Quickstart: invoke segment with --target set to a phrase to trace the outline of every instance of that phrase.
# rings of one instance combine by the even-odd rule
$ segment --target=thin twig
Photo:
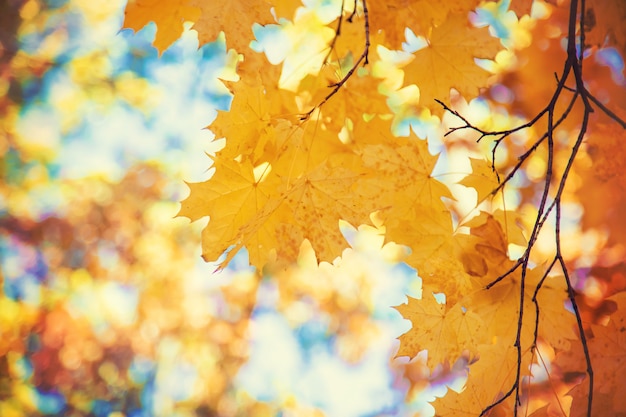
[[[600,110],[616,122],[622,126],[622,128],[626,129],[626,122],[618,116],[612,111],[608,108],[589,92],[585,88],[586,95],[594,104],[600,108]]]
[[[336,43],[339,38],[341,34],[341,30],[342,26],[344,11],[344,6],[345,0],[342,0],[341,6],[341,10],[338,18],[338,22],[337,27],[335,31],[335,35],[329,46],[329,50],[324,60],[324,64],[328,64],[331,55],[334,50]],[[352,14],[348,20],[350,23],[351,21]]]
[[[499,184],[490,194],[494,195],[504,187],[546,140],[548,157],[545,181],[542,186],[541,199],[537,209],[537,215],[524,253],[507,271],[485,286],[486,291],[519,269],[521,276],[517,330],[514,344],[517,354],[517,372],[515,381],[502,397],[482,409],[481,417],[515,393],[515,417],[521,404],[521,374],[522,356],[525,351],[521,337],[523,328],[526,276],[530,269],[530,259],[539,235],[550,216],[554,213],[555,247],[554,256],[535,287],[531,300],[534,304],[535,316],[532,342],[530,347],[533,351],[537,345],[541,310],[538,299],[538,295],[545,281],[558,262],[567,287],[568,297],[573,309],[584,354],[588,378],[587,407],[587,417],[591,417],[593,402],[594,374],[587,338],[568,269],[563,256],[561,242],[561,230],[562,212],[561,201],[570,173],[588,129],[591,113],[598,109],[626,130],[626,122],[597,99],[585,86],[583,75],[583,54],[585,47],[585,29],[584,24],[585,0],[571,0],[570,5],[567,40],[567,56],[560,77],[555,74],[557,85],[549,103],[529,121],[512,129],[497,131],[485,130],[474,125],[462,115],[439,100],[436,101],[446,110],[461,120],[463,124],[449,129],[445,136],[460,130],[469,129],[479,133],[478,143],[485,137],[492,137],[494,144],[492,151],[492,169],[498,174],[495,168],[495,157],[499,145],[512,134],[535,125],[542,118],[547,115],[547,128],[544,134],[536,140],[530,148],[518,157],[518,161],[501,183],[498,175]],[[584,107],[581,123],[576,138],[572,146],[566,166],[558,172],[554,172],[555,145],[554,134],[556,130],[570,115],[575,103],[580,100]],[[556,106],[565,91],[573,93],[566,108],[559,117],[555,118]],[[571,74],[576,87],[567,86],[566,82]],[[552,179],[559,175],[559,182],[554,185]]]
[[[328,86],[333,89],[330,93],[308,112],[303,114],[299,119],[303,121],[308,119],[315,110],[319,108],[337,93],[354,73],[362,62],[365,67],[369,62],[370,33],[369,18],[366,0],[362,0],[364,19],[365,43],[364,50],[352,67],[341,80]],[[356,9],[356,3],[355,5],[355,10],[348,20],[351,22]],[[340,30],[341,20],[337,28]],[[343,14],[343,2],[342,5],[342,9],[341,13]],[[336,36],[339,36],[339,32],[337,32]]]

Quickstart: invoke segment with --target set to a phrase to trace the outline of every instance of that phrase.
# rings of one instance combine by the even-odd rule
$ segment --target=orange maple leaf
[[[532,5],[534,0],[512,0],[509,7],[519,18],[525,15],[529,15],[531,13]]]
[[[407,218],[406,214],[416,205],[431,206],[436,209],[445,209],[441,197],[453,198],[446,186],[431,176],[432,171],[437,161],[438,157],[429,153],[427,141],[418,139],[412,132],[410,137],[404,138],[395,137],[390,134],[391,128],[391,121],[378,119],[367,123],[360,123],[354,133],[357,143],[362,144],[357,151],[362,158],[366,167],[370,168],[374,175],[372,187],[384,183],[385,187],[378,187],[380,192],[384,192],[384,200],[389,202],[388,207],[381,212],[381,218],[387,221],[393,218]]]
[[[622,53],[626,52],[626,34],[623,28],[624,22],[626,18],[626,3],[621,0],[589,0],[586,4],[585,20],[586,32],[585,41],[591,45],[606,48],[607,44],[616,46]]]
[[[626,292],[621,292],[607,299],[615,303],[616,309],[606,325],[591,324],[591,331],[586,339],[591,358],[594,374],[594,411],[597,410],[599,415],[626,415],[626,386],[623,382],[623,376],[626,371]],[[556,362],[563,372],[574,374],[585,375],[586,365],[581,343],[574,343],[570,351],[563,352],[557,356]],[[572,416],[581,417],[585,415],[588,398],[588,384],[586,378],[569,394],[574,398],[572,406]]]

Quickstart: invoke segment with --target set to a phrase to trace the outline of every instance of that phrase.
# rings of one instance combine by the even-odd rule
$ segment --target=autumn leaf
[[[519,272],[514,273],[490,289],[482,287],[489,281],[469,280],[464,295],[452,292],[454,304],[438,303],[429,297],[431,291],[425,291],[422,299],[409,299],[409,303],[397,308],[404,317],[412,320],[413,328],[400,337],[399,355],[415,356],[420,350],[427,349],[429,353],[429,366],[458,359],[461,351],[466,348],[473,355],[480,356],[478,345],[488,343],[492,340],[510,340],[510,345],[503,349],[510,352],[517,332],[519,320],[523,317],[521,341],[524,350],[535,344],[535,332],[534,323],[538,323],[536,334],[558,349],[567,349],[575,338],[573,330],[574,318],[564,307],[567,294],[563,277],[552,277],[541,281],[541,287],[537,290],[541,276],[541,268],[527,273],[524,289],[520,288]],[[491,217],[487,217],[485,223],[471,228],[472,236],[481,239],[475,245],[477,252],[472,256],[483,257],[484,274],[490,271],[489,276],[493,279],[513,264],[506,256],[506,245],[500,224]],[[452,276],[440,267],[438,276],[429,275],[428,288],[440,288],[439,280],[461,286],[462,280],[451,280]],[[486,397],[481,394],[475,405],[469,408],[482,407],[480,411],[489,404]],[[520,316],[520,291],[524,291],[524,315]],[[536,290],[539,310],[532,302]],[[510,382],[511,374],[502,386]],[[448,310],[447,304],[455,306]]]
[[[280,202],[275,190],[278,186],[278,179],[272,175],[255,174],[253,165],[247,160],[240,163],[233,160],[215,158],[214,163],[215,172],[212,178],[204,183],[190,184],[190,196],[181,203],[181,209],[178,214],[194,220],[210,215],[209,225],[203,230],[203,258],[207,261],[215,261],[228,249],[234,245],[227,259],[228,261],[247,242],[251,254],[267,255],[276,245],[273,240],[273,232],[260,226],[245,234],[241,228],[261,215],[268,224],[267,213],[269,207],[275,208]]]
[[[512,0],[509,7],[519,18],[525,15],[530,15],[532,9],[533,1],[535,0]]]
[[[415,84],[420,90],[420,104],[440,114],[442,108],[435,102],[437,98],[447,103],[450,93],[450,88],[454,88],[462,94],[465,98],[469,99],[478,95],[480,88],[485,87],[490,74],[476,64],[475,58],[493,59],[498,51],[502,48],[499,40],[491,36],[487,28],[475,28],[469,24],[466,15],[460,14],[454,14],[449,16],[440,26],[434,27],[431,34],[426,38],[427,46],[415,52],[414,57],[403,69],[405,74],[405,84]]]
[[[449,389],[445,396],[436,399],[433,404],[438,416],[469,417],[480,416],[485,409],[501,399],[510,389],[517,377],[517,352],[510,340],[498,339],[496,343],[480,345],[478,349],[480,358],[474,363],[470,365],[466,383],[460,392]],[[497,415],[513,415],[515,396],[513,393],[492,411]],[[529,375],[529,367],[532,362],[532,356],[530,351],[526,349],[522,352],[520,367],[522,375]]]
[[[270,13],[271,5],[263,1],[251,4],[242,1],[216,2],[208,3],[197,0],[130,0],[125,10],[125,18],[123,27],[139,30],[151,21],[157,23],[157,32],[154,45],[161,53],[180,37],[183,31],[183,22],[193,22],[192,29],[197,30],[200,46],[216,40],[220,32],[225,32],[227,46],[240,52],[249,51],[249,44],[252,39],[252,24],[264,24],[273,23],[274,19]]]
[[[338,220],[344,220],[356,225],[368,223],[370,214],[378,208],[377,200],[360,191],[359,183],[364,179],[361,159],[342,144],[336,136],[319,131],[312,120],[296,125],[282,118],[269,124],[263,105],[248,101],[236,119],[227,118],[226,129],[239,129],[240,136],[245,142],[226,139],[226,146],[214,159],[215,175],[205,183],[191,184],[191,195],[183,202],[180,214],[194,220],[208,215],[211,219],[203,234],[203,256],[208,260],[215,260],[231,247],[223,266],[244,246],[248,249],[251,263],[260,269],[274,252],[284,262],[294,262],[303,239],[310,241],[320,260],[331,261],[340,254],[346,243],[339,229]],[[263,149],[251,150],[245,143],[255,146],[253,138],[265,137],[260,143]]]
[[[488,284],[490,279],[495,279],[501,274],[507,271],[513,264],[508,257],[508,243],[514,243],[521,245],[526,244],[526,240],[517,222],[517,214],[497,209],[492,214],[483,211],[478,215],[462,225],[470,228],[470,235],[463,240],[463,253],[462,258],[466,272],[482,281],[484,285]]]
[[[485,200],[488,196],[492,195],[493,191],[500,185],[498,181],[495,173],[490,163],[483,159],[470,158],[470,161],[472,172],[465,176],[465,178],[458,183],[475,189],[478,195],[477,202],[479,204]]]
[[[466,14],[478,6],[481,1],[467,0],[453,2],[441,0],[419,0],[415,1],[405,0],[394,0],[383,2],[368,2],[372,21],[371,25],[374,32],[381,30],[385,32],[387,43],[390,47],[398,49],[405,40],[405,29],[409,28],[418,35],[426,35],[431,27],[439,26],[453,13]]]
[[[192,29],[197,30],[200,46],[216,40],[220,32],[225,32],[227,48],[233,48],[240,53],[249,51],[249,44],[252,38],[252,26],[256,23],[262,25],[275,22],[270,12],[271,5],[264,0],[252,2],[241,0],[220,1],[208,3],[200,0],[187,0],[190,5],[202,10],[201,15],[195,20]]]
[[[354,121],[358,123],[373,115],[382,115],[389,114],[390,110],[385,101],[385,97],[378,89],[379,80],[364,70],[360,71],[348,80],[345,86],[338,91],[336,99],[330,100],[319,109],[319,116],[315,116],[330,129],[338,134],[342,129],[351,127]],[[329,87],[341,80],[345,75],[332,65],[325,65],[318,76],[307,78],[300,85],[301,92],[311,92],[309,101],[311,107],[316,105],[326,97]]]
[[[252,162],[256,164],[264,161],[263,154],[267,151],[265,146],[271,146],[277,134],[276,130],[293,129],[293,123],[297,116],[298,111],[293,94],[279,89],[272,84],[272,80],[263,80],[259,76],[257,79],[226,84],[234,94],[233,100],[229,111],[219,111],[217,117],[209,127],[215,134],[217,138],[227,138],[227,146],[221,151],[222,155],[234,158],[243,155],[251,158]]]
[[[508,250],[507,240],[501,224],[492,216],[482,211],[481,215],[464,224],[471,227],[470,234],[481,239],[474,246],[474,250],[485,258],[488,262],[497,264],[502,263],[508,263],[508,258],[507,254]]]
[[[442,197],[452,197],[447,188],[431,176],[437,157],[430,154],[428,150],[427,142],[419,139],[412,135],[408,138],[388,137],[386,143],[364,145],[358,152],[364,161],[365,166],[377,173],[376,177],[371,181],[379,183],[392,184],[392,186],[378,187],[386,192],[390,206],[381,213],[382,219],[401,218],[406,218],[405,213],[417,204],[444,209]]]
[[[537,290],[541,277],[541,268],[527,272],[524,288],[524,311],[522,317],[520,340],[523,347],[527,347],[535,344],[535,335],[547,341],[557,349],[568,349],[572,341],[576,339],[574,331],[574,316],[565,309],[567,294],[564,278],[560,276],[547,278]],[[513,274],[491,288],[478,290],[464,300],[468,308],[484,320],[485,330],[488,334],[513,340],[516,334],[520,317],[521,281],[519,274]],[[532,301],[537,291],[537,305]]]
[[[412,329],[400,336],[400,346],[397,356],[408,356],[413,359],[421,350],[428,350],[427,364],[432,369],[441,364],[453,364],[467,349],[471,355],[477,355],[477,345],[485,340],[487,335],[483,333],[481,318],[459,304],[449,305],[445,302],[438,302],[431,291],[424,289],[422,299],[416,299],[408,296],[408,303],[395,307],[404,317],[412,322]]]
[[[509,210],[496,209],[492,214],[494,218],[501,226],[507,242],[521,246],[525,246],[528,241],[525,234],[526,230],[522,227],[522,221],[520,213],[515,211]]]
[[[338,158],[334,164],[325,163],[293,183],[286,196],[286,204],[293,215],[294,224],[298,225],[297,233],[310,241],[313,248],[318,256],[318,260],[331,261],[341,254],[346,245],[346,241],[339,229],[338,220],[344,220],[353,225],[368,223],[370,214],[376,209],[375,203],[358,193],[358,184],[363,175],[355,172],[341,166],[342,158]]]
[[[356,139],[366,142],[358,151],[366,167],[375,175],[364,182],[364,192],[385,202],[379,206],[378,216],[386,227],[386,240],[402,244],[409,242],[422,242],[414,247],[405,262],[421,270],[425,267],[424,263],[436,252],[444,249],[451,238],[452,228],[450,214],[443,203],[442,198],[450,198],[451,194],[445,186],[431,176],[437,157],[430,154],[426,142],[418,139],[413,134],[408,138],[396,138],[379,131],[384,126],[390,127],[390,121],[374,120],[354,131]],[[383,138],[379,143],[366,143]],[[367,130],[368,125],[373,128]]]
[[[440,293],[445,294],[446,302],[450,305],[455,305],[463,298],[475,291],[481,286],[475,277],[476,273],[476,268],[468,267],[468,260],[464,255],[464,251],[465,247],[468,243],[466,239],[468,235],[458,235],[453,238],[440,242],[440,246],[430,252],[430,256],[426,258],[421,257],[410,260],[412,264],[421,265],[420,274],[423,278],[424,282],[436,293]],[[483,260],[479,267],[483,268],[480,273],[486,273],[486,267]],[[423,243],[424,249],[428,246]]]
[[[303,4],[301,0],[280,0],[272,3],[272,5],[278,18],[285,18],[291,20],[294,16],[294,15],[298,8],[302,7]]]
[[[125,16],[123,24],[123,28],[128,28],[138,31],[151,21],[156,23],[157,27],[156,37],[154,41],[154,45],[158,50],[160,54],[182,35],[183,31],[183,23],[186,21],[195,22],[200,16],[202,12],[200,8],[193,4],[193,0],[129,0],[125,10]]]
[[[308,238],[322,260],[331,260],[340,254],[345,244],[338,225],[340,219],[362,223],[367,222],[369,214],[372,210],[371,204],[363,204],[350,197],[350,189],[359,176],[341,167],[330,168],[323,164],[295,178],[281,176],[280,169],[273,170],[270,164],[264,163],[255,167],[249,162],[242,163],[218,157],[214,161],[215,175],[205,183],[190,184],[191,194],[183,203],[179,214],[194,220],[207,215],[211,218],[203,233],[203,257],[208,261],[216,260],[229,249],[227,258],[221,263],[222,268],[244,246],[248,249],[251,264],[261,268],[273,252],[279,252],[287,263],[294,261],[302,240]],[[328,206],[338,208],[329,212]],[[338,206],[339,201],[346,201],[342,206]]]
[[[622,292],[609,298],[610,302],[615,303],[616,308],[614,313],[610,315],[607,325],[591,324],[591,331],[587,339],[587,345],[589,350],[594,371],[594,397],[599,396],[598,402],[594,405],[594,409],[612,410],[615,414],[619,413],[626,414],[626,393],[624,389],[623,376],[626,371],[626,308],[626,293]],[[586,364],[581,344],[573,344],[572,349],[558,355],[556,361],[562,371],[572,374],[585,375]],[[588,376],[569,394],[573,397],[572,416],[578,417],[583,416],[586,409],[588,394],[587,390],[588,382]]]
[[[623,23],[626,18],[626,6],[623,1],[617,0],[590,0],[586,4],[585,17],[586,35],[585,40],[590,45],[597,46],[601,48],[609,45],[617,47],[623,54],[626,50],[626,35],[623,29]]]

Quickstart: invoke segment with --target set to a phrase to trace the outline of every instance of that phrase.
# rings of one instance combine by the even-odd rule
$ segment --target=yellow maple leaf
[[[383,2],[379,1],[368,2],[372,32],[383,31],[390,47],[398,49],[405,40],[405,29],[409,27],[415,34],[426,34],[432,26],[437,26],[444,22],[450,13],[465,14],[479,5],[481,1],[473,0],[456,1],[436,0],[392,0]]]
[[[386,238],[390,241],[409,246],[410,253],[405,260],[407,264],[431,277],[436,271],[436,264],[442,259],[449,258],[451,253],[455,253],[455,241],[452,232],[452,223],[449,210],[443,209],[437,209],[428,205],[417,204],[408,211],[404,213],[404,217],[399,219],[391,218],[385,223],[386,231]]]
[[[266,152],[266,146],[269,142],[273,142],[277,134],[275,129],[288,129],[293,126],[292,122],[297,118],[297,108],[293,94],[279,89],[269,80],[264,81],[259,77],[255,79],[226,84],[234,95],[229,111],[219,111],[217,117],[209,127],[217,138],[227,138],[227,146],[221,151],[222,155],[233,158],[243,155],[251,158],[253,164],[257,164],[263,161],[262,155]]]
[[[374,174],[372,188],[383,183],[389,185],[381,189],[380,185],[377,192],[383,192],[388,205],[381,213],[381,218],[386,221],[392,218],[405,218],[407,212],[417,205],[431,206],[437,209],[445,209],[441,197],[453,198],[446,186],[431,176],[437,157],[429,153],[427,141],[418,139],[412,132],[410,138],[399,138],[391,135],[391,120],[380,120],[367,123],[361,123],[355,130],[356,141],[361,145],[357,151],[362,158],[365,164]]]
[[[295,13],[298,8],[302,7],[303,3],[301,0],[281,0],[273,2],[273,7],[276,15],[279,19],[281,18],[292,19]]]
[[[470,365],[466,383],[460,392],[449,390],[445,396],[436,399],[433,404],[437,416],[474,417],[481,415],[484,410],[495,402],[501,399],[503,395],[509,391],[516,379],[518,362],[517,351],[511,340],[500,340],[495,343],[478,346],[479,358],[476,362]],[[515,397],[514,393],[489,413],[484,415],[513,415]],[[532,355],[529,349],[522,350],[521,373],[522,377],[529,374],[529,367],[532,362]]]
[[[271,166],[261,166],[269,173],[258,176],[249,162],[221,161],[218,157],[215,164],[216,171],[213,178],[204,183],[190,184],[191,194],[183,203],[179,214],[194,220],[206,215],[210,216],[209,224],[203,231],[203,257],[208,261],[213,261],[229,249],[228,255],[221,265],[225,266],[244,245],[248,250],[251,264],[260,269],[270,258],[278,256],[280,262],[295,262],[302,240],[309,239],[320,260],[331,261],[347,246],[339,227],[339,220],[345,220],[354,224],[368,223],[370,213],[374,210],[374,202],[360,196],[356,190],[360,175],[337,164],[333,165],[325,162],[295,179],[282,177],[280,172],[269,171]]]
[[[355,73],[334,96],[320,107],[320,114],[318,118],[326,126],[337,133],[346,126],[350,126],[350,122],[361,122],[366,117],[376,114],[389,114],[390,110],[385,101],[386,97],[378,90],[379,79],[372,76],[364,69]],[[300,85],[300,95],[309,98],[310,107],[316,106],[328,95],[329,87],[340,81],[346,75],[334,66],[326,64],[317,76],[307,76]]]
[[[180,37],[183,31],[183,23],[187,21],[193,23],[192,29],[197,31],[200,46],[216,40],[221,32],[225,33],[227,46],[241,52],[249,52],[249,44],[254,38],[252,30],[253,24],[267,24],[275,21],[270,12],[272,6],[264,1],[251,3],[246,1],[238,0],[223,2],[207,2],[199,0],[130,0],[126,6],[123,27],[139,30],[152,20],[157,26],[157,32],[154,45],[161,53]]]
[[[491,215],[485,212],[481,212],[481,214],[463,225],[471,227],[471,235],[479,238],[474,244],[473,248],[478,256],[482,256],[487,262],[497,264],[510,264],[507,254],[508,250],[508,243],[501,224]]]
[[[518,325],[520,292],[520,285],[519,276],[511,276],[499,284],[488,290],[479,290],[468,296],[466,303],[472,306],[472,310],[484,318],[486,331],[495,336],[506,336],[509,340],[514,340]],[[533,294],[532,290],[528,289],[528,284],[525,293],[525,309],[522,338],[525,343],[529,344],[532,339],[533,335],[534,311],[533,307],[529,301]]]
[[[560,349],[568,348],[570,341],[575,339],[575,335],[573,331],[574,319],[573,315],[565,309],[567,294],[563,277],[559,276],[546,278],[539,290],[537,297],[539,301],[539,318],[533,301],[533,296],[542,276],[541,268],[527,271],[524,289],[524,309],[521,335],[520,339],[523,347],[534,345],[535,331],[535,323],[538,323],[537,335],[547,341],[553,346]],[[480,289],[467,296],[464,302],[474,312],[484,320],[486,332],[494,337],[503,337],[514,341],[519,321],[520,309],[521,280],[520,273],[516,271],[490,289]]]
[[[208,260],[214,260],[231,247],[223,266],[244,246],[248,249],[251,263],[260,269],[271,257],[278,257],[281,262],[294,262],[303,239],[310,241],[320,260],[331,260],[340,255],[346,243],[339,229],[339,219],[357,225],[368,223],[370,213],[378,208],[379,202],[360,192],[359,182],[363,177],[362,162],[358,155],[348,151],[335,135],[319,130],[313,121],[296,124],[284,119],[267,123],[261,104],[252,111],[234,117],[243,117],[240,132],[236,132],[237,124],[230,125],[232,135],[226,139],[226,146],[215,158],[215,175],[205,183],[191,184],[191,195],[183,202],[180,214],[194,220],[203,216],[210,216],[209,224],[203,232],[203,256]],[[253,138],[258,138],[262,132],[265,137],[261,151],[250,151],[246,143],[253,145]],[[241,140],[242,133],[249,137]]]
[[[566,350],[570,348],[572,341],[576,341],[577,337],[575,330],[575,315],[566,309],[566,302],[568,302],[565,278],[561,275],[547,278],[544,282],[537,295],[537,299],[539,307],[539,323],[538,336],[549,343],[554,348],[560,350]]]
[[[300,178],[294,183],[286,197],[286,203],[289,211],[293,216],[293,222],[287,222],[297,226],[297,232],[304,238],[309,240],[320,261],[331,261],[340,254],[346,246],[346,242],[339,228],[338,220],[344,220],[354,225],[368,223],[370,214],[376,209],[375,202],[362,195],[358,191],[358,184],[363,175],[341,166],[342,162],[349,164],[345,159],[351,158],[346,154],[335,162],[334,166],[326,162]]]
[[[465,98],[470,99],[478,95],[480,87],[485,87],[490,74],[475,63],[474,58],[493,59],[501,47],[500,41],[489,34],[488,28],[477,28],[469,25],[466,15],[454,14],[449,16],[441,25],[433,28],[432,33],[427,39],[427,46],[414,53],[414,59],[404,67],[405,79],[405,84],[415,84],[420,90],[420,104],[442,114],[442,108],[433,100],[438,99],[445,102],[449,100],[450,89],[453,88],[460,92]]]
[[[477,203],[479,204],[485,200],[498,187],[499,183],[496,175],[492,168],[491,163],[483,159],[469,158],[472,170],[465,178],[458,183],[467,187],[474,188],[478,194],[477,199]]]
[[[458,234],[457,239],[462,247],[462,254],[461,258],[465,271],[472,276],[476,277],[484,286],[512,266],[512,262],[508,257],[508,246],[510,242],[522,246],[526,244],[526,240],[518,223],[518,213],[498,209],[492,214],[482,211],[479,215],[462,225],[471,228],[469,236]]]
[[[438,303],[431,291],[425,290],[421,299],[408,297],[408,303],[395,307],[404,317],[412,322],[412,329],[400,336],[400,346],[397,356],[407,356],[414,358],[421,350],[428,350],[427,364],[431,370],[439,364],[452,364],[461,357],[464,350],[469,350],[472,355],[477,354],[477,345],[485,340],[485,335],[482,330],[482,319],[474,313],[457,304],[450,307],[445,303]]]
[[[446,301],[449,305],[454,305],[461,299],[467,295],[478,289],[480,285],[467,268],[463,261],[463,249],[467,235],[456,235],[450,239],[440,238],[440,242],[441,249],[433,250],[430,256],[418,262],[411,260],[411,265],[416,264],[422,265],[419,272],[425,284],[432,288],[435,293],[445,293]],[[419,246],[423,246],[426,242],[422,241]]]
[[[240,53],[247,52],[249,48],[249,44],[253,38],[252,26],[256,23],[262,25],[275,22],[270,12],[271,5],[264,0],[251,2],[244,0],[236,0],[208,2],[200,0],[187,0],[190,5],[203,11],[191,29],[197,30],[200,46],[217,39],[220,32],[224,32],[226,39],[227,48],[233,48]]]
[[[509,243],[521,246],[525,246],[527,244],[527,240],[524,234],[524,229],[522,226],[522,219],[520,213],[516,211],[496,209],[492,214],[495,220],[502,226],[503,232],[506,237],[506,241]]]
[[[267,257],[270,251],[276,247],[267,213],[272,213],[270,207],[274,208],[281,202],[276,192],[280,180],[274,176],[257,173],[248,159],[239,162],[226,158],[216,157],[214,161],[215,174],[206,182],[189,184],[190,194],[182,203],[178,215],[188,217],[193,221],[205,216],[210,216],[209,224],[202,232],[203,258],[207,261],[215,261],[233,245],[223,266],[246,244],[256,256]],[[263,216],[265,228],[259,227],[244,234],[243,226]]]
[[[156,23],[157,29],[154,45],[160,54],[183,34],[183,22],[188,21],[195,22],[199,17],[201,13],[201,9],[192,4],[192,0],[129,0],[125,10],[125,16],[123,24],[123,28],[128,28],[138,31],[151,21]]]
[[[413,134],[408,138],[399,138],[389,135],[391,120],[374,119],[368,123],[361,123],[355,126],[354,135],[360,146],[357,150],[370,174],[371,178],[363,183],[363,191],[380,200],[382,204],[377,216],[386,227],[386,240],[411,246],[412,252],[405,261],[422,272],[426,262],[436,252],[443,249],[452,236],[452,224],[450,213],[442,201],[443,197],[451,198],[450,190],[430,175],[438,157],[429,154],[427,142],[419,139]]]

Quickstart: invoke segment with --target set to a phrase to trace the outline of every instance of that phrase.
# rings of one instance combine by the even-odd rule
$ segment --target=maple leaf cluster
[[[433,402],[438,416],[512,415],[522,407],[536,415],[568,415],[570,406],[553,407],[565,398],[573,398],[572,415],[576,415],[586,394],[580,363],[594,364],[603,376],[611,366],[598,352],[611,350],[621,367],[624,360],[623,340],[605,342],[611,332],[622,334],[623,314],[598,312],[600,303],[577,303],[571,270],[581,271],[580,257],[564,255],[561,231],[563,201],[570,199],[584,205],[581,232],[600,229],[608,246],[595,254],[597,262],[613,264],[624,252],[624,178],[619,140],[624,138],[623,110],[624,102],[623,80],[607,79],[607,65],[584,58],[590,82],[583,83],[572,21],[589,30],[584,47],[592,57],[608,41],[624,54],[624,36],[615,16],[625,15],[621,2],[588,2],[584,20],[577,20],[577,2],[512,1],[510,10],[501,12],[522,35],[510,41],[508,48],[476,19],[477,8],[495,13],[496,3],[397,0],[381,2],[334,2],[323,7],[302,7],[298,1],[258,2],[253,6],[242,0],[214,4],[192,0],[137,0],[128,2],[124,27],[140,30],[149,20],[157,23],[156,47],[163,52],[183,31],[183,21],[191,21],[202,46],[223,32],[227,46],[240,54],[237,82],[225,82],[234,97],[229,111],[221,111],[208,128],[226,145],[211,157],[213,174],[208,181],[189,184],[190,194],[183,202],[179,215],[195,220],[209,216],[208,226],[202,232],[203,258],[224,268],[242,248],[247,248],[250,263],[258,269],[284,270],[297,261],[304,242],[312,247],[318,262],[335,260],[348,245],[339,227],[340,221],[376,227],[386,240],[409,247],[404,262],[417,270],[423,281],[422,298],[412,298],[396,308],[413,326],[401,337],[398,355],[413,357],[426,349],[430,370],[464,360],[469,364],[466,385],[461,392],[452,391]],[[477,195],[471,217],[459,207],[449,186],[434,178],[433,170],[439,158],[429,152],[428,143],[411,131],[407,138],[395,135],[407,114],[433,115],[442,120],[447,109],[465,125],[450,128],[452,133],[465,132],[495,138],[491,158],[465,158],[472,171],[459,181]],[[553,397],[545,396],[540,383],[531,383],[537,368],[553,360],[562,372],[579,373],[575,384],[563,377]],[[610,405],[617,412],[624,412],[623,387],[608,377],[597,387],[599,399],[594,408]],[[471,110],[471,100],[483,92],[492,116],[476,123],[451,108],[452,103]],[[544,226],[554,215],[555,255],[546,255]],[[515,189],[517,203],[507,203],[506,191],[515,175],[522,177]],[[450,146],[485,150],[461,137],[450,141]],[[564,63],[563,77],[547,87],[536,78],[560,73]],[[606,286],[600,300],[626,288],[623,283]],[[418,47],[404,45],[409,29],[422,44]],[[511,245],[526,249],[518,260],[511,259]],[[500,114],[506,114],[507,129],[494,128]],[[600,198],[608,207],[590,204],[586,195]],[[602,216],[609,216],[613,228],[607,231]],[[623,296],[608,300],[621,307]],[[504,158],[496,159],[497,150],[504,151]],[[591,102],[602,115],[593,114]],[[531,16],[531,6],[540,10]]]
[[[240,81],[227,84],[234,96],[230,110],[221,113],[209,127],[218,138],[226,137],[226,146],[213,157],[214,175],[208,182],[190,185],[191,195],[183,202],[180,214],[194,220],[209,215],[209,225],[203,233],[204,258],[211,262],[227,251],[222,267],[244,246],[248,250],[251,264],[260,269],[271,259],[288,264],[296,259],[301,241],[310,241],[320,261],[329,261],[340,255],[346,244],[337,224],[341,219],[355,225],[372,223],[371,213],[378,212],[378,220],[384,223],[389,240],[409,245],[417,236],[450,235],[450,214],[440,199],[451,196],[446,187],[430,176],[437,159],[427,151],[426,143],[413,135],[405,140],[392,135],[392,114],[379,87],[381,79],[373,76],[371,69],[383,61],[375,51],[379,47],[400,48],[407,21],[398,21],[403,2],[387,3],[381,10],[375,2],[368,12],[372,23],[365,19],[366,4],[358,4],[356,9],[345,9],[339,4],[334,17],[320,16],[312,9],[298,8],[292,23],[284,20],[271,24],[270,5],[261,3],[250,11],[243,3],[231,2],[226,6],[204,6],[191,2],[162,2],[156,7],[149,1],[133,1],[126,8],[125,27],[140,29],[149,20],[156,21],[158,29],[155,44],[161,51],[182,32],[182,20],[193,21],[201,42],[215,38],[219,29],[225,33],[227,47],[233,47],[244,56],[239,66]],[[490,36],[487,28],[478,28],[470,24],[466,14],[479,4],[471,1],[462,5],[434,7],[423,2],[432,15],[426,14],[419,7],[420,25],[412,29],[427,36],[428,46],[416,52],[405,68],[406,84],[419,84],[423,106],[435,111],[442,111],[433,97],[448,97],[452,87],[469,96],[475,95],[490,74],[475,64],[474,58],[493,58],[501,48],[499,40]],[[308,67],[308,72],[294,70],[290,52],[281,60],[284,68],[269,65],[264,56],[250,49],[253,22],[278,31],[282,36],[294,38],[290,51],[307,51],[298,65]],[[357,60],[362,45],[366,45],[367,68],[346,68],[346,63]],[[413,257],[427,257],[429,253],[416,251]],[[279,11],[294,13],[295,4]],[[329,85],[337,93],[329,98]],[[228,14],[242,17],[224,19]]]

